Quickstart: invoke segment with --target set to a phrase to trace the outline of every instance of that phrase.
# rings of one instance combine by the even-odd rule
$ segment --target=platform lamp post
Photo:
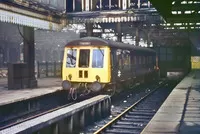
[[[57,46],[58,48],[58,59],[59,63],[61,59],[61,53],[60,55],[61,51],[59,43]]]
[[[23,51],[24,47],[24,43],[22,43],[24,42],[20,43],[20,62],[24,62],[24,49]]]
[[[62,69],[61,56],[61,47],[58,43],[57,47],[59,48],[57,48],[58,58],[58,63],[57,64],[60,65],[60,72]],[[56,63],[55,61],[54,72],[56,77],[57,75],[57,73],[55,72],[57,72]]]
[[[34,43],[35,45],[34,44],[35,50],[35,62],[34,61],[35,71],[35,78],[38,79],[38,73],[39,75],[38,71],[39,73],[38,61],[37,60],[38,58],[36,58],[37,57],[38,57],[38,47],[37,48],[36,43]]]

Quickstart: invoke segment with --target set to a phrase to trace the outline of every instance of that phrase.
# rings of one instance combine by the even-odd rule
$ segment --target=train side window
[[[143,56],[141,56],[141,64],[143,64]]]
[[[160,57],[161,62],[162,61],[166,61],[166,54],[161,54]]]
[[[148,57],[147,55],[146,60],[146,64],[149,64]]]
[[[131,57],[132,61],[131,64],[134,65],[135,63],[135,56],[133,56]]]
[[[90,54],[90,50],[88,49],[80,49],[79,60],[79,67],[86,68],[90,67],[89,66]]]
[[[139,66],[140,64],[140,56],[137,56],[137,62]]]
[[[129,70],[131,67],[131,62],[130,53],[127,53],[126,57],[127,55],[126,59],[127,57],[127,66]]]
[[[152,61],[152,56],[149,56],[149,62],[151,65]]]
[[[142,64],[144,64],[144,56],[140,57],[142,58]]]
[[[151,55],[149,58],[149,63],[151,64],[152,63],[151,59]]]
[[[135,65],[137,65],[137,56],[134,56],[135,61],[134,59],[135,62]]]
[[[124,50],[122,56],[123,62],[123,66],[126,68],[124,69],[129,69],[130,67],[130,52],[128,50]]]
[[[122,53],[120,49],[119,48],[116,52],[116,60],[118,61],[116,61],[118,65],[119,68],[122,68]]]
[[[92,63],[92,67],[95,68],[103,68],[104,62],[104,50],[102,49],[94,49],[93,52]]]
[[[69,68],[75,68],[76,66],[76,61],[77,53],[77,49],[68,49],[67,52],[67,56],[66,67]]]
[[[141,56],[139,56],[139,64],[141,64]]]
[[[141,61],[140,62],[141,66],[143,63],[143,56],[140,56]]]

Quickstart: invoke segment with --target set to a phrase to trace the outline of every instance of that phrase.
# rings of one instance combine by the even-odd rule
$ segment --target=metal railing
[[[37,62],[36,71],[37,78],[53,77],[61,77],[62,75],[62,62],[44,62],[40,63],[42,62]]]
[[[35,76],[38,78],[55,77],[61,77],[62,75],[62,62],[37,62],[37,64],[35,64]],[[8,76],[8,69],[7,65],[4,65],[6,66],[0,67],[0,78],[7,78]]]

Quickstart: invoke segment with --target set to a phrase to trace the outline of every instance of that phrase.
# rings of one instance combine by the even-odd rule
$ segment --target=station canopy
[[[160,13],[167,23],[165,25],[170,27],[172,28],[179,27],[179,29],[200,29],[200,0],[150,0],[150,1],[157,10]]]
[[[57,30],[61,29],[64,24],[65,26],[66,20],[66,19],[63,14],[65,14],[66,10],[66,0],[17,0],[0,0],[0,21],[3,22],[21,25],[22,26],[26,26],[50,30]]]

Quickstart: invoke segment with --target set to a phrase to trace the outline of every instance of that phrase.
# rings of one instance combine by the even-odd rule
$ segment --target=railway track
[[[113,119],[94,133],[95,134],[107,134],[105,133],[114,134],[139,134],[144,128],[148,123],[157,111],[171,91],[176,84],[174,83],[169,84],[169,82],[163,82],[163,83],[140,99],[135,103],[129,107],[120,114]]]

